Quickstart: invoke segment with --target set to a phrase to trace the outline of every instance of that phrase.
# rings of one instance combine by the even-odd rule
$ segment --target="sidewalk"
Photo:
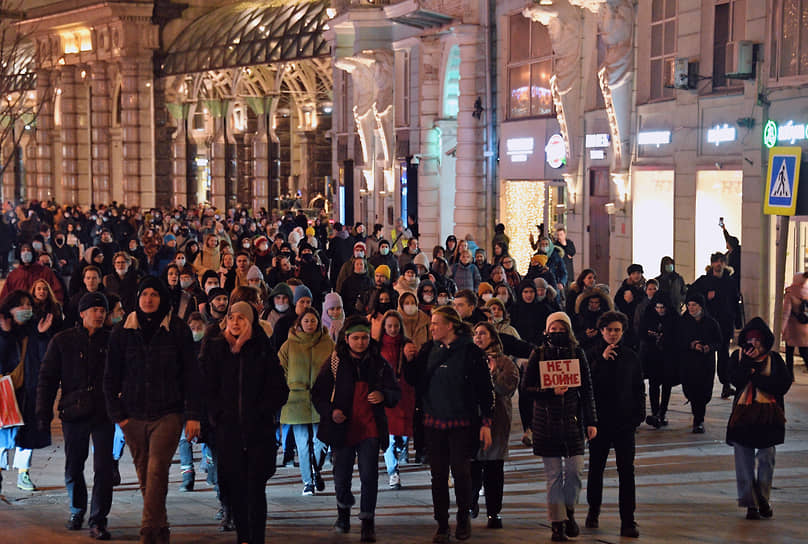
[[[800,361],[796,382],[787,397],[787,442],[778,448],[772,502],[775,518],[750,523],[735,502],[735,475],[731,448],[723,442],[731,401],[720,400],[718,386],[707,410],[706,435],[691,435],[689,410],[679,388],[675,388],[669,415],[670,426],[657,431],[643,424],[637,435],[637,516],[642,542],[677,543],[790,543],[805,542],[805,512],[808,501],[808,377]],[[63,445],[59,426],[54,426],[54,446],[34,452],[32,477],[41,490],[33,493],[22,492],[14,486],[16,474],[5,472],[0,517],[3,544],[44,544],[89,542],[86,531],[71,533],[62,528],[68,511],[63,481]],[[483,499],[481,516],[473,524],[472,543],[549,542],[550,530],[546,520],[545,491],[541,461],[519,443],[518,415],[516,407],[510,457],[506,465],[503,531],[486,530]],[[326,473],[326,492],[313,497],[301,497],[302,486],[297,468],[280,468],[267,489],[269,503],[268,542],[335,543],[359,542],[357,508],[353,508],[353,529],[350,535],[335,535],[331,529],[336,514],[331,475]],[[390,491],[381,460],[377,517],[377,541],[387,543],[428,543],[434,530],[428,467],[409,465],[402,469],[403,490]],[[168,497],[168,509],[173,543],[234,543],[235,533],[221,534],[213,517],[218,506],[213,489],[204,482],[205,474],[198,470],[195,492],[178,493],[180,478],[178,461],[175,457]],[[137,542],[141,503],[131,459],[127,451],[120,465],[124,484],[116,488],[109,524],[115,542]],[[575,542],[594,543],[632,542],[619,537],[617,506],[617,474],[612,456],[607,467],[600,530],[584,530]],[[585,490],[577,511],[581,524],[586,513]],[[358,498],[358,475],[353,486]]]

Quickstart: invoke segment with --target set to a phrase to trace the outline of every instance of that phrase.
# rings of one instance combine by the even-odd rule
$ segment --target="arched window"
[[[509,58],[507,70],[508,78],[508,118],[512,119],[536,116],[551,116],[555,114],[550,86],[550,82],[554,69],[554,54],[547,27],[518,13],[510,16],[509,35]]]

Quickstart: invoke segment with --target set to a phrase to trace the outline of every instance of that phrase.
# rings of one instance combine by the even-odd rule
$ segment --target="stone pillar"
[[[310,188],[313,181],[315,161],[316,159],[316,150],[315,133],[311,131],[299,131],[298,136],[300,159],[300,165],[297,189],[301,191],[302,196],[301,200],[307,207],[310,196]]]
[[[150,60],[139,59],[126,59],[121,62],[121,116],[124,192],[123,200],[126,206],[149,206],[154,200],[153,176],[152,121],[150,109],[152,74],[150,68]]]
[[[90,188],[91,192],[90,201],[97,203],[111,203],[110,184],[110,155],[111,141],[109,129],[111,125],[111,95],[106,63],[98,63],[91,66],[90,73],[91,88],[90,115],[92,167]]]
[[[177,128],[174,132],[172,137],[171,152],[171,168],[172,198],[171,205],[175,207],[188,205],[187,166],[187,119],[183,117],[177,119]]]
[[[420,75],[419,88],[420,118],[419,122],[421,147],[419,151],[418,184],[418,217],[420,230],[422,234],[420,243],[421,247],[433,247],[444,242],[441,239],[439,150],[440,146],[440,135],[434,124],[439,117],[440,97],[440,73],[442,43],[438,36],[429,36],[422,39],[419,71]]]
[[[210,200],[212,204],[222,212],[226,211],[226,162],[225,119],[222,115],[216,116],[215,114],[213,118],[214,126],[213,135],[210,142],[210,149],[209,160],[211,181]],[[211,114],[215,113],[211,110]]]
[[[257,129],[252,141],[253,167],[252,188],[252,200],[251,205],[254,210],[258,210],[262,207],[269,209],[268,196],[269,170],[269,137],[267,124],[268,120],[268,115],[263,113],[257,115]]]
[[[461,25],[457,31],[460,50],[460,88],[457,139],[456,188],[455,207],[455,233],[460,239],[469,233],[477,233],[489,218],[484,218],[483,198],[484,176],[484,124],[472,116],[477,98],[484,96],[485,82],[481,37],[482,33],[481,28],[475,25]]]
[[[62,197],[65,204],[77,204],[77,193],[79,172],[78,163],[78,124],[77,103],[78,72],[75,66],[66,66],[61,69],[60,91],[61,115],[62,126],[61,131],[62,153],[62,177],[61,184],[63,188]]]
[[[55,74],[49,70],[40,70],[37,74],[37,98],[40,104],[40,110],[36,122],[36,156],[34,170],[29,178],[32,185],[36,187],[36,197],[41,200],[47,200],[53,196],[52,158],[53,153],[52,146],[52,139],[54,128],[53,106],[55,95],[53,87],[55,83]]]

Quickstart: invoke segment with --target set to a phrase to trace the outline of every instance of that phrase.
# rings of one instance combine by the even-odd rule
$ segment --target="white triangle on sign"
[[[789,180],[785,160],[782,160],[781,166],[774,182],[773,182],[770,196],[777,198],[792,198],[791,184]]]

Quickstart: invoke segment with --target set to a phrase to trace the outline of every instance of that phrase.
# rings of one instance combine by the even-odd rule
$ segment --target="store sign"
[[[709,129],[707,133],[707,142],[718,146],[722,143],[733,142],[736,140],[736,128],[732,127],[725,123],[722,125],[717,125],[714,127]]]
[[[658,146],[669,144],[671,141],[671,131],[646,131],[638,133],[637,142],[640,145],[653,145]]]
[[[549,139],[545,147],[545,153],[547,164],[552,168],[559,168],[566,164],[566,147],[563,139],[560,134],[553,134]]]
[[[606,158],[606,154],[604,150],[602,149],[590,149],[589,154],[590,160],[602,160]]]
[[[585,146],[587,149],[596,148],[605,148],[609,146],[610,135],[607,133],[597,133],[593,134],[586,134],[585,139]]]
[[[521,138],[511,138],[506,140],[506,153],[514,163],[526,162],[528,155],[532,155],[534,151],[534,138],[530,137],[523,137]]]
[[[787,143],[792,144],[808,139],[808,125],[802,123],[796,124],[790,120],[785,125],[778,125],[775,121],[769,120],[764,127],[763,134],[764,143],[768,148],[772,148],[779,143]]]

